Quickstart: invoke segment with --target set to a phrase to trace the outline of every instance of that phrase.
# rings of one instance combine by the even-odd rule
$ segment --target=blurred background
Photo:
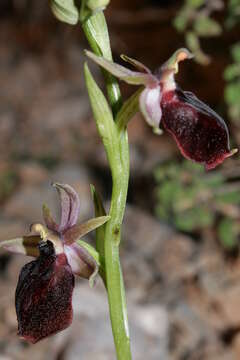
[[[240,260],[239,256],[240,222],[240,161],[237,154],[215,170],[206,173],[202,167],[184,160],[170,137],[166,134],[156,137],[138,114],[130,123],[131,173],[128,201],[123,234],[122,255],[123,270],[126,281],[134,360],[167,360],[231,360],[240,359]],[[50,185],[52,181],[69,183],[78,191],[81,201],[81,221],[93,215],[89,183],[93,183],[108,203],[111,192],[111,180],[103,148],[98,138],[89,103],[83,77],[84,49],[87,45],[79,26],[72,27],[58,22],[51,13],[48,1],[26,0],[0,0],[0,9],[0,241],[28,233],[30,223],[41,220],[41,206],[44,201],[57,213],[57,197]],[[118,61],[121,53],[134,57],[154,69],[167,59],[177,48],[185,46],[195,53],[195,61],[181,63],[177,80],[182,89],[192,91],[225,118],[230,130],[232,147],[240,147],[240,0],[188,0],[182,1],[140,0],[112,0],[106,12],[114,57]],[[11,255],[0,252],[0,359],[115,360],[105,293],[100,279],[94,289],[90,289],[86,281],[78,280],[74,294],[75,317],[71,328],[34,346],[26,344],[16,337],[17,326],[14,304],[14,294],[19,272],[27,258]],[[135,91],[133,87],[120,84],[125,98]],[[100,85],[101,75],[93,64],[89,65]]]

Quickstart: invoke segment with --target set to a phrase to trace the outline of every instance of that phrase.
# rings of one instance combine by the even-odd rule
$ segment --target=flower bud
[[[87,6],[90,10],[94,12],[95,11],[101,10],[103,9],[109,4],[110,0],[88,0],[87,2]]]

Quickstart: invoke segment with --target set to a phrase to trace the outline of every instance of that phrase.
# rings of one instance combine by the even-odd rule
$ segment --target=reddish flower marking
[[[190,92],[185,92],[178,88],[176,90],[163,93],[163,96],[161,104],[162,110],[162,123],[164,128],[170,133],[171,133],[176,141],[181,152],[185,157],[200,163],[204,163],[207,170],[211,169],[218,165],[227,157],[232,155],[229,144],[229,135],[227,127],[223,119],[215,112]]]
[[[15,299],[18,324],[18,335],[33,343],[62,330],[66,328],[71,324],[73,315],[72,306],[72,296],[74,285],[74,277],[70,266],[64,253],[56,256],[53,244],[49,241],[39,243],[39,248],[40,254],[37,259],[27,264],[22,268],[16,290],[16,299]]]

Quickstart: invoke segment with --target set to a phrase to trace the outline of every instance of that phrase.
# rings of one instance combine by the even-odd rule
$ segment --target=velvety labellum
[[[34,343],[48,336],[56,333],[66,328],[71,324],[73,312],[72,309],[72,294],[74,286],[74,278],[71,267],[69,266],[65,253],[55,255],[54,247],[50,241],[40,243],[39,247],[40,255],[37,259],[27,264],[22,268],[17,285],[15,302],[18,321],[18,332],[20,336],[32,343]]]
[[[205,164],[206,169],[211,169],[222,163],[225,158],[232,155],[229,145],[229,135],[227,127],[223,119],[209,107],[201,101],[193,94],[190,92],[185,92],[178,88],[178,89],[163,93],[163,96],[161,104],[162,110],[162,124],[165,129],[172,134],[177,143],[182,154],[187,158],[197,162]]]

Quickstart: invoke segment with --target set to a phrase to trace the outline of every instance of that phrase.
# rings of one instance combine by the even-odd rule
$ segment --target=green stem
[[[104,12],[100,11],[92,15],[82,22],[82,27],[84,31],[86,37],[94,53],[97,55],[105,57],[107,59],[112,61],[112,56],[109,39],[106,21],[103,13]],[[107,91],[109,100],[114,116],[115,116],[121,107],[122,103],[121,95],[119,87],[118,82],[115,77],[108,72],[102,68],[102,73],[103,73]]]
[[[128,322],[124,287],[120,262],[119,255],[119,246],[121,238],[121,226],[125,209],[128,185],[129,173],[128,149],[127,132],[120,134],[119,140],[120,144],[119,149],[120,158],[115,163],[113,170],[113,184],[110,214],[111,218],[106,225],[105,238],[105,266],[110,314],[117,355],[118,360],[131,360],[131,355]]]
[[[125,210],[128,187],[129,175],[129,148],[126,128],[119,129],[116,123],[113,123],[114,131],[110,142],[105,141],[104,145],[107,152],[112,174],[112,192],[111,205],[109,214],[111,217],[105,227],[104,246],[104,258],[106,280],[104,279],[107,291],[112,328],[117,356],[117,360],[131,360],[131,355],[125,292],[120,262],[119,255],[119,246],[121,238],[121,227]],[[84,21],[82,26],[91,47],[95,54],[103,56],[109,60],[112,60],[112,56],[108,34],[107,27],[103,13],[101,12],[91,16]],[[115,118],[121,106],[122,102],[118,84],[116,79],[105,70],[104,74],[109,100]]]

